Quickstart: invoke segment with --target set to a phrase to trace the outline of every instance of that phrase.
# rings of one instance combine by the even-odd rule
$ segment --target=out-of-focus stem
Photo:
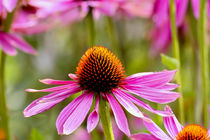
[[[102,97],[100,97],[99,110],[100,119],[102,124],[105,137],[106,140],[114,140],[114,137],[112,129],[110,114],[109,109],[108,102]]]
[[[172,40],[172,44],[173,48],[174,58],[178,60],[179,63],[176,78],[177,83],[180,85],[178,89],[178,92],[183,93],[182,91],[182,87],[181,72],[181,68],[180,51],[178,39],[176,24],[176,11],[175,0],[170,0],[170,19]],[[181,123],[182,125],[184,121],[184,110],[183,106],[184,108],[183,96],[182,96],[178,99],[179,107],[179,119]]]
[[[87,20],[88,32],[89,32],[88,36],[89,40],[88,39],[89,43],[89,47],[90,47],[94,46],[95,42],[95,25],[93,16],[92,12],[92,8],[91,7],[87,16]]]
[[[108,31],[107,29],[109,36],[109,38],[111,42],[112,48],[114,48],[115,52],[117,52],[121,60],[122,58],[122,56],[120,55],[122,55],[120,51],[119,45],[116,32],[113,21],[111,17],[106,17],[106,21],[107,27]]]
[[[6,102],[5,89],[5,65],[6,55],[2,50],[1,52],[0,67],[0,101],[1,99],[0,104],[0,128],[4,128],[3,129],[6,135],[6,140],[7,140],[11,139],[8,137],[10,136],[9,131],[8,117],[7,110]]]
[[[208,71],[209,73],[208,62],[208,47],[206,42],[207,28],[207,1],[205,0],[200,0],[200,8],[199,12],[200,12],[198,24],[199,41],[200,53],[201,68],[202,78],[202,86],[203,104],[203,117],[204,127],[208,128],[208,101],[209,83],[209,76]]]
[[[5,84],[5,74],[6,54],[2,51],[1,50],[0,67],[0,101],[1,99],[0,106],[0,128],[2,127],[6,134],[6,136],[5,140],[10,140],[9,123],[7,107],[6,102]],[[12,13],[8,13],[7,16],[6,20],[4,22],[4,32],[9,32],[11,26],[14,13],[14,10]]]

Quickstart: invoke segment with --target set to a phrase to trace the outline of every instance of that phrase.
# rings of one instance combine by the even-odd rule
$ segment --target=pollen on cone
[[[82,88],[81,89],[94,91],[99,93],[108,91],[118,86],[121,82],[124,76],[124,72],[122,64],[118,58],[110,51],[106,48],[101,46],[96,46],[87,50],[83,56],[82,57],[79,63],[77,68],[76,73],[79,79],[79,83]]]

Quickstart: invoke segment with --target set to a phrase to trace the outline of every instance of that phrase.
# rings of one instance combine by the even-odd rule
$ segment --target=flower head
[[[4,11],[4,13],[11,12],[12,12],[16,5],[17,1],[18,0],[1,0],[0,3],[0,16]]]
[[[151,37],[153,41],[152,44],[152,48],[151,50],[153,54],[159,52],[164,52],[168,47],[171,41],[171,34],[170,23],[169,4],[169,0],[156,0],[155,5],[154,3],[154,8],[152,16],[152,18],[154,22],[154,27],[151,31]],[[180,25],[183,25],[184,19],[186,12],[188,4],[188,0],[175,0],[176,12],[176,25],[178,28],[182,26]]]
[[[128,135],[130,135],[127,119],[121,106],[121,105],[130,113],[135,116],[144,119],[148,120],[136,106],[137,105],[153,113],[164,116],[172,115],[167,111],[163,111],[155,110],[151,107],[127,92],[129,92],[140,97],[156,103],[168,103],[177,99],[181,95],[178,93],[170,91],[176,88],[177,84],[168,83],[173,77],[176,71],[151,72],[135,74],[125,78],[125,76],[122,64],[118,58],[110,51],[106,48],[101,46],[96,46],[87,50],[81,59],[76,70],[76,74],[69,74],[69,77],[73,79],[72,81],[65,81],[49,79],[40,80],[43,84],[60,85],[55,87],[40,90],[28,89],[25,91],[32,92],[52,92],[51,94],[41,97],[30,104],[24,111],[24,116],[29,117],[45,111],[49,109],[70,96],[82,90],[82,94],[65,107],[57,118],[56,126],[59,134],[70,134],[79,127],[86,117],[92,104],[93,99],[96,99],[95,107],[88,117],[87,122],[87,129],[89,133],[97,126],[99,119],[99,108],[100,96],[106,99],[109,103],[113,112],[117,125],[121,131]]]
[[[208,130],[199,125],[192,124],[184,127],[178,122],[177,118],[173,115],[174,116],[168,116],[163,118],[164,125],[169,135],[169,136],[160,128],[152,121],[148,122],[144,121],[146,128],[152,133],[150,134],[141,133],[131,136],[133,140],[143,140],[147,139],[152,140],[159,140],[157,139],[166,140],[175,140],[173,139],[180,140],[210,140],[210,129]],[[167,110],[173,113],[171,110],[169,106],[166,106],[165,110]]]

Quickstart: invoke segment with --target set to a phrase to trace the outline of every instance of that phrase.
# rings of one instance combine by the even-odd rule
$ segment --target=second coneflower
[[[55,87],[40,90],[28,89],[25,91],[32,92],[52,92],[52,93],[36,100],[29,105],[24,111],[24,116],[27,117],[40,113],[49,109],[70,96],[78,92],[82,91],[83,93],[64,108],[58,117],[56,123],[58,134],[70,134],[79,127],[86,117],[91,107],[94,98],[96,99],[95,108],[89,115],[87,121],[87,126],[88,132],[91,132],[97,125],[99,121],[99,107],[100,97],[106,99],[109,103],[113,112],[117,125],[121,131],[128,135],[130,135],[127,119],[121,106],[121,105],[130,113],[135,116],[143,119],[147,119],[137,107],[137,105],[153,113],[163,116],[171,115],[171,113],[167,111],[161,111],[155,110],[147,104],[128,93],[131,93],[147,100],[157,103],[168,103],[177,99],[181,95],[178,93],[170,91],[174,89],[178,86],[176,84],[168,83],[173,77],[176,71],[151,72],[135,74],[127,77],[125,75],[122,64],[118,58],[110,51],[107,48],[99,46],[88,49],[82,57],[76,70],[76,74],[69,74],[69,77],[73,79],[72,81],[64,81],[49,79],[40,80],[43,84],[60,85]]]

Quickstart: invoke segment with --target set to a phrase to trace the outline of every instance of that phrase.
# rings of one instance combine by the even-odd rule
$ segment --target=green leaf
[[[163,54],[161,54],[161,58],[162,62],[167,68],[172,69],[177,69],[179,65],[179,63],[176,59]]]
[[[44,140],[44,136],[40,134],[40,133],[37,129],[33,128],[30,135],[30,140]]]

